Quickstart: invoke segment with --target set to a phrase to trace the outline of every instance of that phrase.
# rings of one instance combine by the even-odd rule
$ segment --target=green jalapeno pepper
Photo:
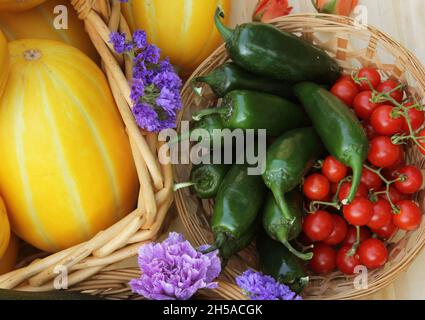
[[[312,257],[312,253],[301,253],[291,246],[290,242],[298,237],[302,229],[302,222],[304,210],[303,205],[303,198],[298,188],[297,188],[287,194],[285,198],[283,213],[277,205],[274,197],[272,193],[269,194],[263,210],[263,226],[268,235],[274,239],[282,243],[293,254],[303,260],[310,260]],[[288,225],[287,221],[287,217],[293,217],[293,223]]]
[[[256,244],[260,262],[260,267],[262,272],[273,277],[279,282],[287,285],[296,293],[301,293],[308,283],[309,280],[304,263],[290,252],[287,248],[280,243],[273,240],[264,233],[266,232],[261,232],[257,238]]]
[[[216,26],[225,41],[228,54],[234,62],[243,68],[255,74],[291,82],[312,81],[320,83],[333,83],[340,77],[340,68],[336,61],[329,56],[326,52],[316,47],[310,43],[294,35],[284,32],[269,24],[259,23],[248,23],[237,26],[233,31],[222,24],[221,17],[225,17],[223,12],[219,7],[216,12],[215,19]]]
[[[284,82],[280,82],[270,78],[262,77],[255,75],[241,68],[233,62],[228,62],[219,67],[207,75],[198,77],[194,79],[194,83],[204,83],[208,84],[216,95],[220,97],[223,97],[232,91],[237,90],[250,90],[263,92],[272,94],[293,100],[294,96],[292,89],[292,84]]]
[[[211,221],[211,227],[215,237],[215,241],[214,248],[219,249],[224,258],[228,257],[230,252],[236,249],[228,250],[229,246],[235,248],[241,247],[241,243],[246,241],[245,237],[250,234],[262,205],[267,190],[261,180],[261,176],[252,175],[248,175],[248,165],[234,165],[227,174],[219,189],[215,202],[213,215]]]
[[[313,128],[308,127],[306,128],[296,129],[288,132],[279,137],[268,149],[265,164],[265,171],[263,174],[263,179],[268,188],[273,192],[277,204],[281,211],[282,217],[282,223],[286,223],[288,228],[292,228],[297,219],[293,214],[287,210],[287,206],[285,194],[291,191],[299,185],[306,172],[310,169],[322,150],[322,145],[319,137]]]
[[[252,242],[255,238],[258,232],[259,224],[257,220],[253,223],[252,223],[248,230],[244,233],[235,241],[227,241],[220,249],[220,256],[222,261],[222,265],[225,266],[230,258],[235,254],[248,247]]]
[[[352,111],[343,102],[328,91],[313,83],[299,83],[295,87],[295,92],[297,96],[303,104],[325,146],[331,155],[344,164],[352,168],[353,174],[352,187],[348,196],[344,203],[351,202],[354,198],[361,180],[362,168],[368,154],[369,143],[365,132],[360,122]]]
[[[193,166],[190,176],[190,180],[192,185],[192,189],[197,197],[201,199],[210,199],[215,197],[226,175],[230,168],[230,165],[222,164],[202,164]]]
[[[198,121],[194,121],[192,124],[192,129],[184,134],[180,135],[175,139],[170,140],[168,143],[170,145],[183,141],[190,139],[191,135],[198,130],[202,129],[206,131],[207,136],[204,137],[198,136],[198,139],[194,142],[202,143],[203,146],[212,148],[214,144],[215,139],[222,139],[222,136],[216,136],[217,132],[216,130],[220,130],[224,129],[224,125],[221,116],[217,114],[213,114],[203,117]]]
[[[232,129],[266,129],[267,136],[277,136],[286,131],[305,126],[309,124],[308,118],[301,107],[291,102],[280,97],[265,93],[243,90],[238,90],[230,93],[223,99],[223,103],[221,107],[201,110],[193,115],[193,120],[201,120],[206,116],[216,114],[220,115],[225,128]]]

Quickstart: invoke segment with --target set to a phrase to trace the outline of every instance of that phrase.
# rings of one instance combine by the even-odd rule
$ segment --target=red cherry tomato
[[[307,247],[308,246],[312,245],[313,243],[313,241],[309,238],[308,237],[304,232],[301,232],[301,233],[297,239],[298,242]]]
[[[348,223],[354,226],[364,226],[368,224],[372,217],[373,213],[373,203],[366,198],[362,197],[359,197],[354,199],[351,203],[343,207],[343,212],[344,216]]]
[[[313,250],[313,258],[309,262],[309,268],[314,272],[318,274],[325,274],[333,271],[336,267],[336,254],[335,250],[331,247],[327,245],[319,243],[320,244],[316,244]]]
[[[347,232],[347,224],[343,218],[342,218],[338,215],[332,215],[333,220],[334,222],[334,226],[333,230],[329,236],[323,242],[328,245],[334,246],[339,244],[345,239]]]
[[[344,81],[348,81],[355,85],[356,86],[358,90],[360,90],[360,86],[355,82],[351,75],[344,75],[340,77],[336,82]]]
[[[363,168],[361,179],[361,182],[365,185],[367,189],[372,190],[379,190],[381,187],[383,182],[379,176],[375,173],[366,168]]]
[[[376,108],[371,115],[370,122],[373,127],[378,134],[387,136],[391,136],[398,133],[402,132],[404,120],[404,118],[399,115],[394,114],[394,107],[389,105],[383,105]]]
[[[369,269],[374,269],[378,268],[382,266],[387,262],[388,256],[388,252],[383,242],[377,239],[372,238],[367,240],[360,244],[358,251],[360,262]]]
[[[371,140],[378,136],[379,136],[376,132],[372,125],[371,125],[369,121],[364,121],[362,125],[366,133],[368,140]]]
[[[394,225],[395,224],[391,221],[388,225],[383,227],[379,229],[373,229],[372,232],[374,233],[380,238],[384,240],[387,240],[391,238],[395,235],[398,230],[398,228]]]
[[[417,192],[421,189],[423,182],[423,176],[421,171],[417,167],[413,166],[405,166],[398,170],[400,181],[398,181],[394,184],[398,191],[404,194],[413,194]]]
[[[369,162],[375,166],[383,168],[392,166],[399,160],[401,155],[403,154],[403,150],[401,146],[393,144],[390,137],[380,136],[373,139],[370,144],[370,148],[369,152],[368,157]]]
[[[408,109],[408,113],[412,127],[413,131],[417,131],[420,127],[421,128],[425,121],[425,116],[424,112],[415,108]],[[403,132],[408,133],[410,133],[409,127],[407,122],[405,118],[403,118]],[[403,106],[408,107],[413,106],[413,103],[409,102]]]
[[[408,198],[408,196],[403,194],[396,189],[392,184],[389,189],[389,193],[391,202],[395,204],[396,203],[402,200],[407,200]],[[388,201],[389,200],[386,194],[381,194],[379,197]],[[379,191],[385,191],[385,189],[383,189]]]
[[[351,246],[356,242],[357,238],[357,231],[356,227],[353,226],[349,226],[348,228],[346,237],[343,242],[343,245],[347,245]],[[364,227],[360,227],[360,243],[370,238],[371,236],[370,230]]]
[[[375,109],[376,109],[382,104],[379,104],[372,102],[372,98],[373,94],[371,91],[363,91],[358,94],[355,98],[353,102],[353,107],[357,116],[361,119],[364,120],[368,120],[371,116]]]
[[[394,89],[400,85],[400,83],[394,80],[388,80],[386,81],[381,83],[376,89],[378,92],[383,93],[387,93],[391,92],[390,96],[399,103],[401,103],[404,97],[404,93],[402,89],[402,88],[396,90]]]
[[[338,250],[336,257],[336,264],[338,269],[343,273],[349,275],[353,275],[355,271],[355,268],[361,264],[360,259],[357,253],[352,256],[348,255],[352,248],[352,246],[350,245],[345,245]]]
[[[422,147],[422,148],[418,146],[418,150],[423,154],[425,155],[425,129],[422,129],[417,135],[417,136],[419,143]]]
[[[420,210],[418,206],[412,201],[408,200],[403,200],[399,202],[398,201],[397,205],[401,211],[397,214],[393,214],[393,223],[399,228],[406,231],[412,231],[417,229],[421,223],[422,219],[422,215]]]
[[[311,200],[316,201],[321,201],[325,199],[328,195],[330,191],[330,184],[327,178],[320,174],[313,174],[306,178],[303,185],[303,191],[306,197]]]
[[[360,85],[360,89],[363,91],[367,90],[371,90],[370,84],[371,86],[372,84],[373,90],[377,88],[381,82],[381,77],[379,73],[376,69],[372,68],[363,68],[359,71],[358,76],[358,78],[366,78],[370,81],[361,81]]]
[[[377,202],[373,204],[373,214],[370,220],[367,225],[369,228],[374,229],[379,229],[389,225],[392,220],[393,216],[392,208],[390,204],[387,200],[380,198]]]
[[[351,190],[352,184],[351,182],[344,182],[341,186],[340,191],[338,195],[338,199],[341,201],[346,200]],[[368,190],[366,186],[362,183],[359,186],[355,197],[367,197],[368,193]]]
[[[346,166],[331,156],[329,156],[324,160],[322,168],[322,173],[329,181],[333,183],[337,183],[347,176],[347,172],[348,170]]]
[[[346,79],[343,79],[339,81],[331,88],[331,93],[342,100],[345,104],[351,107],[356,96],[359,92],[358,88],[353,81],[350,81]]]
[[[397,179],[399,174],[398,170],[405,166],[406,165],[404,157],[404,153],[405,152],[401,153],[399,158],[395,164],[393,166],[385,168],[382,171],[383,176],[387,179],[391,181]]]
[[[332,232],[334,228],[334,221],[331,214],[325,211],[318,211],[308,215],[305,219],[303,225],[303,230],[306,236],[310,239],[315,242],[322,241],[328,238]]]

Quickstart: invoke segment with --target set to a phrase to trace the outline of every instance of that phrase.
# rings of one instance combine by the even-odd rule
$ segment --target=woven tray
[[[156,134],[144,132],[138,128],[131,111],[132,102],[130,98],[131,60],[115,54],[109,42],[109,33],[118,30],[132,36],[128,26],[122,15],[119,1],[99,0],[73,0],[71,2],[78,14],[80,19],[84,20],[86,29],[94,45],[102,58],[102,65],[129,137],[140,184],[140,189],[137,208],[116,224],[98,234],[90,240],[47,257],[42,253],[26,257],[18,264],[23,267],[0,277],[0,288],[30,291],[48,291],[54,289],[55,270],[57,266],[66,267],[68,272],[68,286],[72,290],[107,296],[110,298],[125,299],[132,295],[127,283],[131,279],[139,276],[140,271],[136,268],[124,269],[117,269],[116,264],[137,254],[138,248],[144,243],[154,240],[160,233],[168,211],[173,200],[173,178],[171,165],[162,165],[158,160],[158,150],[161,146]]]
[[[358,26],[352,18],[320,14],[297,14],[274,20],[272,24],[283,30],[300,36],[324,49],[337,60],[348,74],[363,66],[372,66],[380,69],[385,77],[396,77],[409,86],[408,94],[424,103],[425,91],[425,67],[406,49],[387,35],[370,26]],[[389,242],[389,261],[383,268],[369,272],[367,288],[358,290],[354,286],[354,276],[349,277],[337,272],[324,276],[312,276],[310,284],[303,293],[305,299],[352,299],[365,297],[383,288],[392,282],[400,273],[404,271],[418,254],[425,244],[425,219],[420,228],[414,232],[399,234]],[[178,190],[176,197],[176,205],[182,221],[196,245],[211,243],[213,239],[209,226],[209,218],[213,210],[213,201],[200,201],[187,190]],[[198,97],[191,88],[191,78],[207,74],[229,59],[223,45],[199,67],[188,81],[182,92],[184,109],[180,120],[190,120],[193,112],[214,105],[215,97],[204,87],[205,94],[203,98]],[[234,283],[234,278],[248,267],[256,268],[258,260],[253,246],[240,253],[231,260],[222,277],[220,288],[215,292],[206,295],[219,294],[222,299],[244,299],[243,295]],[[423,169],[425,165],[425,159],[416,148],[407,147],[407,161]],[[176,181],[187,181],[191,169],[189,165],[175,166]],[[424,191],[415,197],[423,211],[425,207]]]

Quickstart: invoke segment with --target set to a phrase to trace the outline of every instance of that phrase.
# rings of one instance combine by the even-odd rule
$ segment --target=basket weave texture
[[[139,129],[132,114],[129,83],[132,77],[132,60],[115,53],[109,42],[110,32],[119,30],[131,38],[131,32],[121,12],[119,1],[99,0],[71,0],[72,4],[79,16],[85,23],[86,30],[102,59],[102,66],[128,134],[140,184],[140,189],[137,208],[110,228],[99,233],[91,240],[46,257],[43,253],[25,259],[20,263],[23,267],[0,277],[0,288],[30,291],[48,291],[54,289],[55,278],[58,274],[57,266],[66,267],[68,275],[68,285],[72,290],[107,296],[110,298],[123,299],[133,296],[127,284],[129,280],[139,276],[140,272],[137,268],[118,269],[114,265],[137,254],[138,249],[142,244],[156,239],[160,234],[168,211],[173,201],[173,175],[171,165],[162,165],[158,158],[158,151],[162,144],[156,134],[144,132]]]
[[[345,72],[349,74],[363,66],[377,67],[385,78],[395,77],[408,86],[408,93],[411,98],[416,98],[419,102],[424,103],[425,91],[425,67],[408,50],[384,33],[370,26],[359,26],[352,18],[321,14],[296,14],[274,20],[272,24],[283,30],[302,37],[325,50],[340,63]],[[338,272],[323,276],[311,276],[311,282],[302,295],[307,299],[361,299],[383,288],[393,282],[397,276],[407,268],[425,245],[425,218],[420,228],[413,232],[397,234],[389,243],[389,262],[382,268],[368,272],[364,289],[355,289],[355,276],[346,276]],[[213,238],[209,225],[209,218],[213,211],[213,202],[199,200],[187,190],[179,190],[176,195],[176,203],[180,218],[196,245],[211,243]],[[217,100],[207,87],[202,87],[203,97],[201,98],[194,93],[191,87],[191,80],[195,77],[208,74],[229,59],[223,45],[214,53],[196,70],[183,89],[182,93],[184,109],[180,120],[190,120],[193,112],[215,105]],[[206,295],[218,294],[222,299],[244,299],[243,295],[234,283],[234,278],[249,267],[256,269],[259,263],[253,245],[236,256],[230,261],[221,279],[219,289]],[[423,170],[425,166],[425,159],[416,148],[406,145],[407,162],[415,165]],[[187,181],[190,173],[190,165],[175,166],[176,181]],[[422,211],[425,207],[423,190],[416,197]]]

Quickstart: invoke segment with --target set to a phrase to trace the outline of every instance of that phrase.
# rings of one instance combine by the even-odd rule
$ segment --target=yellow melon
[[[9,244],[10,238],[10,227],[6,210],[3,200],[0,197],[0,258],[3,256],[7,249]]]
[[[85,30],[83,21],[78,18],[76,13],[69,2],[65,0],[50,0],[37,7],[23,12],[0,12],[0,27],[4,32],[9,41],[15,40],[32,38],[54,40],[66,43],[80,49],[96,62],[100,61],[98,54]],[[67,16],[67,25],[65,23],[64,16]]]
[[[141,29],[146,31],[149,41],[157,45],[162,51],[163,56],[168,56],[173,64],[180,70],[183,75],[188,75],[223,42],[214,24],[214,13],[218,5],[221,5],[227,14],[226,20],[230,13],[231,0],[207,0],[203,1],[195,0],[131,0],[123,4],[123,10],[132,30]]]
[[[6,204],[13,231],[21,238],[36,247],[48,252],[55,252],[89,239],[98,232],[108,227],[130,212],[136,205],[138,189],[138,180],[127,136],[105,77],[97,65],[79,50],[59,42],[33,39],[13,41],[9,43],[11,66],[9,77],[0,105],[0,192]]]
[[[0,98],[2,94],[6,83],[9,71],[9,56],[7,40],[1,30],[0,31]]]
[[[37,6],[45,1],[46,0],[0,0],[0,11],[8,11],[15,12],[27,10]]]
[[[18,254],[19,248],[19,240],[15,235],[11,234],[11,236],[9,244],[6,251],[2,257],[0,259],[0,275],[8,272],[12,270],[13,270],[14,267],[17,261]]]

